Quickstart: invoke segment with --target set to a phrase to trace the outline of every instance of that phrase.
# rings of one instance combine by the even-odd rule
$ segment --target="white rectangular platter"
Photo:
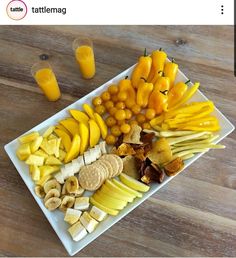
[[[153,183],[149,191],[143,195],[141,199],[137,198],[133,203],[129,203],[118,215],[114,217],[110,216],[102,222],[101,222],[93,233],[89,234],[79,242],[74,242],[67,231],[69,226],[63,219],[63,213],[59,211],[50,212],[45,207],[42,200],[34,194],[34,183],[29,175],[28,166],[23,162],[18,159],[15,153],[18,146],[18,140],[16,139],[5,145],[5,150],[33,196],[56,233],[66,249],[71,256],[77,253],[104,232],[138,206],[150,196],[152,195],[175,177],[166,177],[162,184]],[[67,107],[46,120],[30,130],[27,133],[34,131],[44,132],[48,126],[55,125],[60,120],[68,116],[68,109],[82,109],[82,103],[91,103],[92,98],[101,94],[110,84],[115,83],[124,78],[130,75],[134,67],[132,66],[109,81],[87,95]],[[219,120],[221,127],[221,131],[216,133],[220,135],[216,142],[219,142],[234,130],[234,126],[230,122],[219,110],[215,109],[214,114]],[[207,99],[199,90],[190,101],[205,101]],[[184,163],[186,168],[201,156],[203,154],[198,154]],[[188,78],[179,70],[176,81],[187,81]]]

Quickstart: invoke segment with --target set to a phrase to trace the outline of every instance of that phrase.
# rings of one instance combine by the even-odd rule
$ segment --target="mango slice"
[[[52,134],[53,130],[54,132],[55,126],[50,126],[50,128],[49,126],[43,134],[43,137],[46,138],[51,134]]]
[[[99,142],[101,133],[100,130],[99,126],[98,125],[95,121],[96,120],[91,119],[88,121],[89,127],[89,136],[90,136],[89,140],[89,144],[91,148],[95,146]]]
[[[71,118],[71,119],[69,118],[64,120],[61,120],[59,123],[65,127],[72,135],[73,137],[74,135],[79,133],[79,125],[77,121],[75,119]]]
[[[84,123],[79,123],[79,134],[81,138],[80,151],[80,155],[82,155],[87,149],[89,142],[89,130],[88,126]]]
[[[65,132],[66,133],[71,137],[69,138],[73,138],[71,134],[63,125],[59,124],[58,125],[57,124],[55,128]]]
[[[69,111],[72,117],[79,122],[87,123],[89,119],[89,117],[83,112],[79,110],[71,109]]]
[[[87,114],[91,119],[95,119],[94,114],[94,112],[91,106],[85,103],[84,105],[83,103],[83,108]]]
[[[60,137],[63,144],[65,148],[66,152],[68,152],[70,150],[71,146],[71,140],[69,135],[65,132],[59,129],[55,129],[54,132]]]
[[[105,122],[101,116],[97,113],[94,113],[95,120],[99,127],[101,132],[102,138],[105,139],[107,135],[108,131],[107,126],[105,123]]]
[[[81,138],[78,134],[75,134],[74,138],[73,138],[70,150],[68,151],[65,157],[64,162],[67,163],[74,159],[78,156],[80,152]]]

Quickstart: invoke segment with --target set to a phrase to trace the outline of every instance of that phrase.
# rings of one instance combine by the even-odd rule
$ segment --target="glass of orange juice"
[[[75,53],[76,60],[79,65],[83,78],[88,79],[92,79],[90,78],[94,77],[96,71],[95,64],[94,53],[93,48],[93,44],[91,40],[87,38],[78,38],[73,41],[72,47]]]
[[[52,68],[49,63],[45,61],[42,61],[37,63],[32,66],[31,71],[32,75],[36,81],[38,85],[41,89],[49,101],[55,101],[59,99],[61,95],[57,80],[53,71]]]

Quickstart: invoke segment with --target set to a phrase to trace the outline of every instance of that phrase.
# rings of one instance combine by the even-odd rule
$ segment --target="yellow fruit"
[[[52,178],[52,176],[51,175],[47,175],[47,176],[40,178],[40,180],[36,182],[36,184],[42,186],[43,187],[46,182]]]
[[[64,145],[66,152],[68,152],[70,150],[71,146],[71,139],[69,135],[65,132],[59,129],[55,129],[54,131],[61,139],[63,145]]]
[[[94,119],[94,112],[91,106],[90,105],[85,103],[84,105],[83,103],[83,108],[87,114],[91,119]]]
[[[121,126],[121,125],[125,124],[125,120],[119,120],[118,122],[117,120],[117,125]]]
[[[125,123],[120,126],[120,131],[125,134],[129,133],[131,129],[131,126],[128,124]]]
[[[121,110],[125,109],[125,103],[121,101],[120,101],[116,103],[115,107],[118,109],[123,109]]]
[[[116,185],[110,180],[106,180],[104,185],[113,192],[115,192],[119,194],[128,198],[131,198],[133,199],[137,196],[133,194],[126,191],[122,189]]]
[[[66,152],[60,149],[59,152],[59,160],[62,161],[63,161],[66,155]]]
[[[102,104],[102,100],[101,97],[97,97],[93,98],[92,102],[94,106],[98,106]]]
[[[106,109],[107,110],[108,110],[113,107],[114,107],[114,103],[110,100],[109,100],[105,102],[104,105]]]
[[[39,148],[43,140],[43,138],[44,137],[41,136],[37,137],[32,143],[31,141],[30,148],[32,153],[36,152]]]
[[[100,129],[96,122],[95,121],[95,120],[90,119],[89,122],[89,144],[91,148],[93,147],[99,142],[101,134]]]
[[[55,128],[65,132],[66,133],[71,137],[69,138],[73,138],[72,135],[63,125],[59,124],[55,126]]]
[[[45,158],[49,157],[48,156],[48,154],[44,151],[40,149],[34,153],[35,155],[44,157]]]
[[[31,154],[30,145],[31,144],[28,143],[20,145],[16,152],[17,155],[20,160],[26,160],[29,156]]]
[[[50,134],[51,135],[55,128],[55,126],[50,126],[50,128],[49,126],[43,134],[43,138],[47,138]]]
[[[117,110],[115,114],[115,118],[118,120],[124,120],[126,118],[126,114],[124,110],[120,109],[118,110]]]
[[[80,149],[81,138],[80,137],[77,133],[73,138],[70,150],[68,151],[65,157],[64,162],[67,163],[74,159],[79,155]]]
[[[59,137],[55,136],[57,135],[51,134],[46,138],[49,140],[53,139],[57,139]],[[45,138],[45,137],[44,136],[44,138]]]
[[[120,129],[118,125],[115,125],[111,127],[111,133],[113,136],[117,136],[117,137],[121,135],[121,133]]]
[[[131,127],[135,125],[138,125],[138,122],[135,120],[131,120],[133,121],[129,121],[131,122],[129,123]]]
[[[95,112],[99,114],[99,115],[103,115],[106,111],[106,108],[102,105],[97,106],[95,108]]]
[[[104,91],[101,95],[101,97],[103,101],[107,101],[110,100],[111,97],[109,92],[108,91]]]
[[[66,120],[61,120],[59,123],[65,127],[71,134],[73,137],[76,133],[77,135],[79,131],[79,126],[78,122],[74,119],[64,119]]]
[[[131,119],[132,115],[132,111],[129,109],[125,109],[126,118],[124,119]]]
[[[113,191],[108,187],[104,184],[102,185],[104,186],[102,186],[100,191],[106,195],[114,198],[129,202],[133,202],[134,198],[132,197],[128,197],[130,196],[123,195],[118,192]]]
[[[93,194],[93,198],[100,203],[106,207],[113,209],[120,210],[122,210],[127,204],[127,202],[117,199],[114,198],[106,195],[100,192],[101,191],[97,191],[95,192],[97,193]]]
[[[79,122],[84,122],[84,123],[88,122],[89,118],[85,113],[79,110],[71,109],[69,111],[72,117]]]
[[[151,129],[151,125],[147,122],[146,122],[142,124],[142,129]]]
[[[111,99],[115,104],[118,100],[118,96],[116,95],[112,95]]]
[[[106,139],[105,140],[108,145],[114,145],[116,141],[116,137],[113,135],[107,135]]]
[[[108,110],[108,111],[111,116],[114,116],[117,110],[117,108],[115,107],[113,107]]]
[[[39,167],[35,165],[31,165],[30,168],[30,172],[32,180],[36,181],[40,180],[40,171]]]
[[[40,146],[40,148],[44,150],[48,155],[52,155],[56,153],[57,152],[58,142],[57,144],[57,139],[54,139],[48,140],[45,138],[43,138],[43,140]]]
[[[90,197],[90,203],[97,207],[98,208],[102,210],[108,214],[113,215],[111,216],[115,216],[119,213],[118,210],[111,209],[106,207],[98,202],[92,197]]]
[[[133,105],[133,101],[130,101],[129,98],[125,101],[125,104],[127,108],[131,108]]]
[[[140,113],[141,109],[141,107],[139,105],[135,104],[131,107],[132,112],[136,115]]]
[[[150,108],[148,110],[147,108],[145,115],[148,120],[150,120],[154,118],[156,114],[155,110]]]
[[[97,123],[100,129],[103,140],[104,139],[106,138],[108,130],[106,125],[103,119],[98,113],[94,113],[95,120]]]
[[[27,159],[25,162],[27,165],[33,165],[42,166],[44,163],[44,157],[35,155],[33,154],[31,154]]]
[[[145,122],[146,120],[146,119],[145,115],[140,113],[141,114],[137,114],[136,119],[139,124],[141,124]]]
[[[117,85],[113,84],[114,85],[109,86],[108,91],[111,95],[117,94],[118,93],[118,89]]]
[[[80,143],[80,150],[79,152],[81,156],[87,149],[89,144],[89,128],[86,124],[82,123],[80,123],[79,126]]]
[[[56,172],[60,170],[60,166],[56,166],[44,165],[45,166],[41,166],[39,167],[40,171],[40,178],[43,178]]]
[[[121,173],[119,177],[121,181],[122,182],[129,187],[135,190],[143,192],[147,192],[150,188],[149,186],[143,183],[142,183],[135,179],[123,173]]]
[[[32,132],[26,135],[21,136],[19,139],[20,143],[25,144],[23,143],[28,143],[35,140],[36,138],[40,136],[38,132]]]
[[[119,101],[125,101],[127,98],[128,97],[127,92],[123,91],[122,91],[120,92],[119,92],[117,96]]]
[[[134,190],[131,188],[127,186],[121,182],[115,179],[112,179],[112,181],[115,185],[119,187],[123,190],[126,191],[131,194],[137,197],[141,198],[142,196],[143,195],[139,192],[135,190]]]
[[[112,127],[113,126],[116,124],[116,119],[115,121],[114,117],[110,116],[108,116],[105,121],[105,122],[108,127]]]
[[[60,160],[53,156],[49,156],[46,158],[45,165],[61,165],[62,164]]]

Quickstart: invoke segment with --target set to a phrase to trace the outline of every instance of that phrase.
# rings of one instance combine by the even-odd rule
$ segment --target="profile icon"
[[[25,3],[21,0],[13,0],[9,2],[6,8],[6,10],[8,17],[14,20],[20,20],[24,18],[26,16],[27,12],[27,7]]]

